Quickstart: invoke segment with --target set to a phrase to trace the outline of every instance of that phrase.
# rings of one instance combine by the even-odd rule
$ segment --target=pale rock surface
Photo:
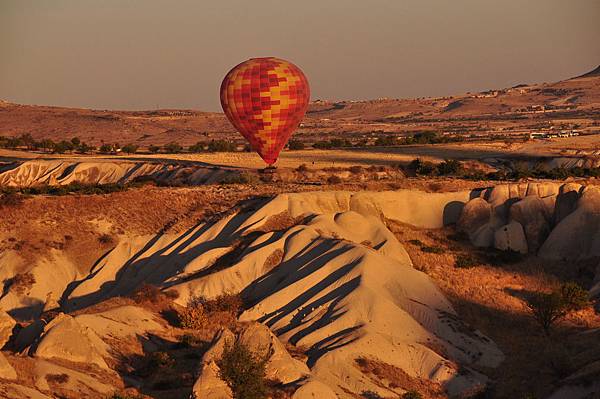
[[[106,382],[83,373],[42,359],[38,359],[35,364],[34,373],[35,387],[44,391],[53,391],[46,377],[49,374],[65,374],[69,377],[67,381],[61,385],[65,389],[75,392],[79,392],[80,397],[105,397],[114,392],[115,388]]]
[[[114,308],[100,313],[86,314],[79,315],[74,318],[77,323],[85,329],[91,330],[98,336],[102,338],[123,338],[129,336],[143,335],[149,332],[159,332],[164,330],[164,326],[157,322],[154,314],[148,310],[140,307],[127,305]]]
[[[4,399],[54,399],[49,397],[34,389],[14,383],[5,383],[0,380],[0,396]]]
[[[20,163],[15,167],[0,173],[0,186],[25,187],[37,185],[65,185],[76,182],[87,184],[125,184],[142,177],[155,179],[156,181],[174,184],[178,183],[191,185],[208,184],[221,181],[227,174],[238,173],[230,170],[189,164],[183,162],[175,164],[171,163],[140,161],[113,161],[97,159],[91,162],[66,160],[33,160]]]
[[[583,192],[577,203],[575,210],[563,219],[554,228],[540,249],[539,254],[542,257],[552,259],[584,259],[600,256],[600,188],[592,187],[587,187]]]
[[[292,399],[338,399],[338,397],[332,389],[327,385],[313,378],[308,378],[307,380],[303,381],[301,386],[296,390],[292,396]]]
[[[231,390],[227,384],[219,377],[219,368],[215,362],[216,361],[212,361],[203,364],[200,374],[192,389],[191,399],[233,399],[233,395]]]
[[[237,338],[230,330],[223,330],[203,357],[202,362],[203,366],[200,375],[193,388],[195,398],[208,398],[219,399],[231,398],[231,392],[224,381],[219,378],[219,368],[216,362],[221,358],[225,345],[231,345],[236,339],[261,357],[267,357],[266,372],[267,378],[280,381],[285,384],[303,379],[309,375],[310,371],[305,364],[291,357],[283,345],[267,327],[259,323],[254,322],[247,324]]]
[[[493,242],[493,229],[490,225],[490,221],[492,217],[492,205],[482,198],[475,198],[467,203],[464,207],[460,216],[457,222],[457,228],[462,231],[468,234],[470,239],[473,244],[479,247],[489,247]]]
[[[108,351],[108,347],[98,336],[93,330],[80,324],[70,315],[61,314],[51,321],[44,329],[44,331],[33,353],[35,357],[47,359],[57,358],[75,362],[90,363],[95,364],[102,368],[107,369],[109,368],[104,358],[109,356]]]
[[[8,361],[4,355],[0,352],[0,378],[2,378],[10,380],[16,380],[17,378],[17,374],[15,370],[12,366]]]
[[[500,250],[506,251],[510,250],[524,254],[528,253],[528,245],[522,225],[519,222],[513,221],[508,224],[499,228],[494,235],[494,247]]]
[[[12,335],[13,330],[17,322],[7,313],[0,308],[0,348],[2,348],[8,341]]]
[[[539,248],[543,243],[550,233],[550,224],[551,216],[548,211],[548,208],[541,198],[532,195],[524,198],[510,206],[510,220],[519,222],[523,227],[527,241],[529,251],[536,253]]]

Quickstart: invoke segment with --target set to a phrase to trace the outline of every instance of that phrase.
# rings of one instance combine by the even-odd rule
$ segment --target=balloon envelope
[[[276,162],[277,158],[293,132],[297,128],[307,109],[310,96],[308,82],[305,76],[297,66],[285,60],[270,57],[268,58],[254,58],[246,61],[234,67],[225,77],[221,85],[220,97],[222,107],[228,119],[243,136],[248,140],[252,148],[270,165]]]

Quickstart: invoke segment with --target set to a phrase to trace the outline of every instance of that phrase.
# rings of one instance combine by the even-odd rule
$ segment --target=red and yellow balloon
[[[221,85],[220,96],[222,107],[228,119],[243,136],[248,140],[253,150],[257,152],[266,163],[270,165],[275,163],[281,151],[302,119],[308,106],[310,95],[307,78],[299,68],[290,62],[277,58],[270,57],[250,59],[234,67],[225,77]]]

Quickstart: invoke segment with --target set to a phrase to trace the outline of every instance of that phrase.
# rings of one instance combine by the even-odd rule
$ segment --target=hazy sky
[[[600,0],[367,0],[222,0],[170,1],[148,0],[56,0],[52,1],[0,0],[0,99],[21,103],[72,106],[109,109],[191,108],[220,111],[218,91],[222,78],[231,67],[248,58],[260,56],[276,56],[290,60],[303,69],[309,79],[313,99],[366,99],[382,97],[398,98],[443,95],[511,86],[516,84],[558,80],[587,72],[600,64]]]

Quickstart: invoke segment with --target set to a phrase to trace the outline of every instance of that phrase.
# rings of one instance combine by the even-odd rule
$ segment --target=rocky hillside
[[[427,398],[468,397],[489,388],[491,375],[497,375],[506,355],[490,337],[465,323],[460,313],[431,276],[416,267],[396,226],[431,232],[456,224],[469,233],[475,244],[568,257],[597,257],[596,189],[569,185],[534,184],[444,193],[428,193],[412,190],[381,192],[334,191],[281,194],[271,199],[256,199],[211,219],[203,220],[182,232],[168,231],[140,235],[111,225],[99,215],[89,222],[97,227],[104,250],[89,261],[74,256],[67,241],[33,257],[24,252],[9,231],[2,231],[1,241],[16,244],[0,253],[0,279],[5,282],[0,301],[0,371],[0,392],[7,398],[91,397],[101,399],[116,391],[132,389],[154,397],[232,398],[232,391],[222,378],[222,358],[232,342],[240,342],[265,358],[267,375],[279,397],[314,398],[398,397],[408,391],[417,390]],[[572,219],[588,227],[574,229],[556,245],[544,245]]]

